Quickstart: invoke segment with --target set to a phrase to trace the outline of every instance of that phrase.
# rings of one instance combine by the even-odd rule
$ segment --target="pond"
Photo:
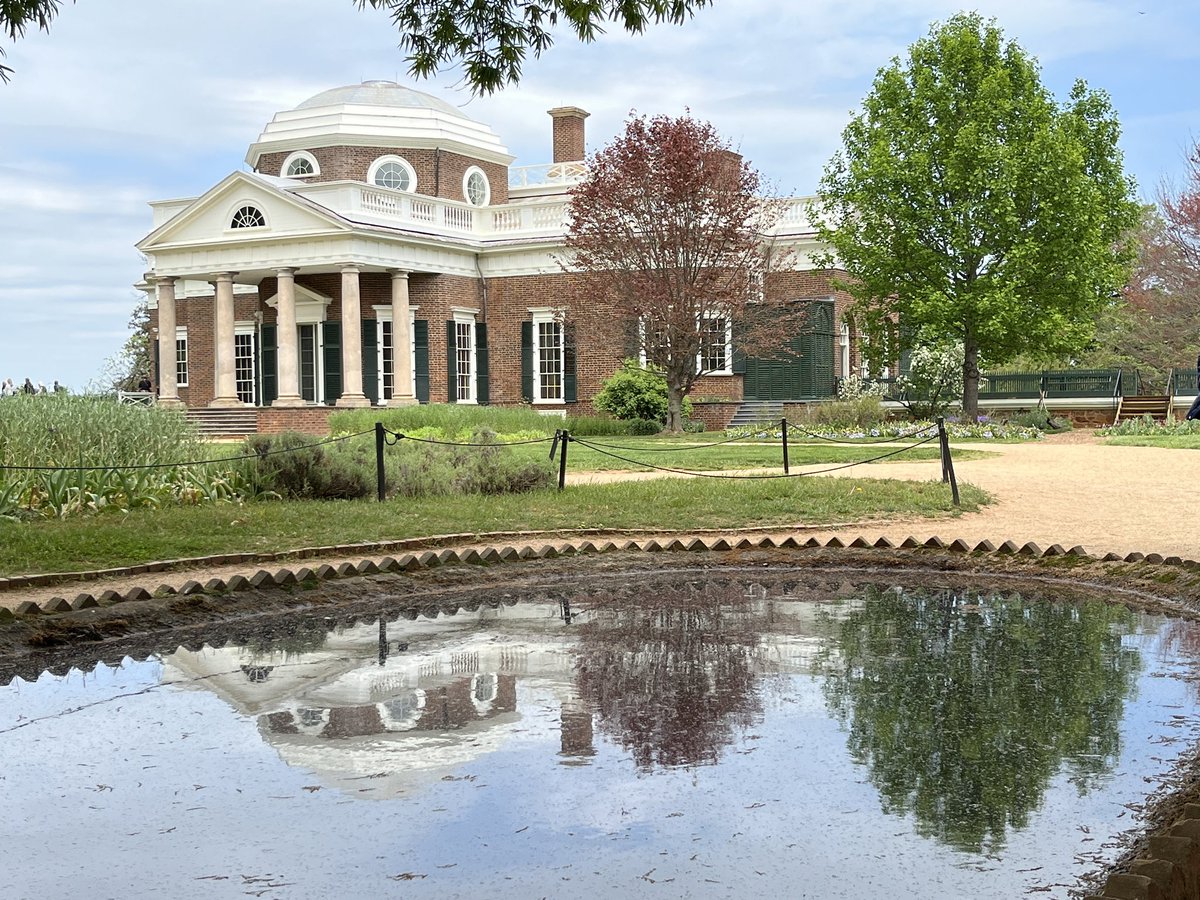
[[[79,669],[0,687],[0,744],[6,861],[0,872],[0,897],[73,897],[656,897],[955,898],[1066,897],[1079,877],[1114,857],[1139,808],[1196,739],[1197,625],[1101,602],[1070,603],[1009,593],[813,583],[797,575],[739,572],[718,579],[592,580],[490,599],[464,595],[452,608],[394,609],[377,620],[339,626],[305,616],[244,644],[171,649],[115,666],[80,660]]]

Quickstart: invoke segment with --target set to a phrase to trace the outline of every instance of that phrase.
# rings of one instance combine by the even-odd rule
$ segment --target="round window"
[[[311,161],[304,157],[298,157],[289,164],[287,172],[288,177],[306,176],[314,174],[314,168]]]
[[[376,185],[404,191],[409,190],[411,183],[411,179],[408,170],[400,164],[395,162],[386,162],[377,169],[374,179]]]

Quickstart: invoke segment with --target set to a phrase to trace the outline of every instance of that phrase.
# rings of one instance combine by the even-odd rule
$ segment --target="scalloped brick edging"
[[[949,553],[979,555],[1014,555],[1032,559],[1071,558],[1168,566],[1200,571],[1200,561],[1133,552],[1123,557],[1112,553],[1097,558],[1078,545],[1065,550],[1058,543],[1044,549],[1029,541],[1021,546],[1008,539],[998,546],[984,539],[973,546],[960,537],[948,542],[935,535],[922,542],[911,536],[898,545],[883,536],[871,541],[860,535],[848,543],[834,535],[823,543],[810,535],[803,543],[795,533],[779,539],[768,535],[745,535],[732,542],[727,537],[693,538],[686,543],[678,537],[623,542],[619,545],[607,540],[598,545],[591,540],[534,546],[501,545],[460,551],[452,548],[411,553],[343,563],[336,567],[324,563],[315,570],[307,567],[259,570],[250,575],[233,575],[227,579],[213,578],[203,584],[191,579],[176,588],[164,583],[153,591],[138,585],[123,592],[105,590],[98,595],[82,592],[73,599],[54,597],[40,604],[23,600],[10,612],[17,617],[68,613],[84,609],[173,595],[223,594],[261,588],[307,586],[325,581],[408,571],[454,564],[487,564],[575,555],[612,553],[617,551],[664,552],[724,552],[753,549],[935,550]],[[300,558],[335,554],[359,545],[342,545],[328,548],[308,548],[299,552]],[[257,559],[253,554],[211,557],[212,565]],[[160,572],[170,563],[154,563],[134,568],[146,573]],[[40,585],[47,576],[28,576],[29,586]]]
[[[1100,892],[1088,896],[1085,900],[1195,900],[1200,897],[1200,804],[1190,803],[1184,805],[1180,818],[1150,836],[1145,856],[1130,863],[1127,872],[1110,875]]]

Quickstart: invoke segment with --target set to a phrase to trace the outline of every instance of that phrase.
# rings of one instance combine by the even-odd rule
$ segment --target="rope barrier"
[[[607,449],[634,452],[684,452],[692,450],[706,449],[752,438],[758,438],[769,434],[768,430],[732,437],[721,441],[717,441],[681,447],[633,447],[605,444],[592,444],[588,446],[601,447]]]
[[[903,440],[937,430],[937,424],[930,425],[918,430],[891,437],[875,439],[840,439],[811,432],[792,423],[788,423],[788,429],[796,431],[809,437],[833,443],[856,445],[865,445],[887,443]]]
[[[315,447],[347,440],[367,434],[372,433],[371,429],[341,436],[333,437],[296,447],[278,449],[227,457],[193,461],[129,465],[77,466],[25,466],[0,464],[0,470],[19,471],[75,471],[80,472],[130,470],[142,470],[214,464],[253,459],[261,459],[278,454],[297,452]]]
[[[650,463],[629,459],[616,454],[607,452],[588,442],[572,437],[572,441],[581,445],[595,450],[603,455],[631,464],[654,470],[697,477],[720,478],[731,480],[759,480],[803,477],[837,471],[883,460],[939,439],[935,435],[918,442],[905,446],[873,458],[801,473],[784,473],[749,475],[734,475],[722,473],[691,471],[655,465]]]
[[[549,443],[553,438],[549,437],[507,442],[459,442],[441,441],[434,439],[413,437],[399,432],[395,432],[385,428],[385,432],[395,439],[388,442],[393,445],[401,440],[407,440],[436,445],[445,446],[468,447],[505,447]]]

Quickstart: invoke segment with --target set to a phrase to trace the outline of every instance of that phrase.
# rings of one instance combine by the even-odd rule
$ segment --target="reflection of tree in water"
[[[1141,662],[1135,650],[1122,649],[1120,634],[1134,621],[1132,612],[1099,602],[1075,606],[1007,597],[914,596],[872,590],[862,607],[834,626],[835,640],[825,659],[827,703],[849,730],[848,746],[856,762],[867,766],[886,813],[914,815],[917,832],[969,852],[1003,847],[1008,827],[1022,828],[1041,803],[1049,780],[1064,766],[1081,793],[1090,789],[1116,762],[1124,698],[1129,694]]]
[[[643,595],[628,603],[615,601],[594,612],[579,629],[580,644],[576,677],[580,697],[597,709],[601,731],[615,738],[633,757],[638,767],[711,765],[734,739],[734,730],[745,728],[761,719],[762,708],[756,685],[755,660],[764,619],[754,614],[742,589],[734,585],[705,586],[692,591],[674,588],[656,589],[652,597]]]

